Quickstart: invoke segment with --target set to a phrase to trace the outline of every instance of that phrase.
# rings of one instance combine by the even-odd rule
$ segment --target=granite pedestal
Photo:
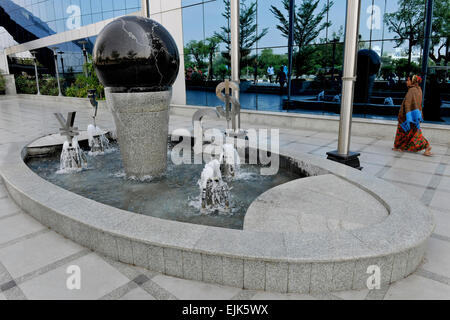
[[[169,114],[169,106],[171,98],[171,91],[149,92],[123,92],[117,93],[111,88],[106,88],[106,98],[108,107],[112,112],[116,126],[119,145],[125,171],[128,177],[134,177],[141,179],[151,176],[157,176],[161,174],[165,171],[167,162],[167,145]]]

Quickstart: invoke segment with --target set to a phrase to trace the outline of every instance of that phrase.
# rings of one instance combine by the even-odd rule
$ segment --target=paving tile
[[[266,292],[258,292],[250,299],[253,300],[318,300],[312,296],[304,294],[285,294]]]
[[[396,168],[390,168],[382,177],[383,179],[387,179],[399,182],[412,183],[418,185],[424,186],[428,186],[431,179],[433,175],[430,174],[415,172],[408,170]]]
[[[427,173],[434,174],[439,164],[438,163],[419,161],[420,160],[416,160],[401,158],[395,160],[392,165],[393,168],[397,168],[409,170],[414,171],[424,172]]]
[[[3,293],[0,293],[0,301],[3,300],[7,300]]]
[[[437,189],[438,191],[447,192],[450,194],[450,177],[442,176],[444,177],[441,177],[440,181],[437,187]]]
[[[231,298],[237,294],[241,290],[236,288],[214,285],[196,281],[187,280],[166,276],[158,275],[151,280],[178,298],[182,300],[226,300]]]
[[[450,238],[450,212],[445,212],[437,210],[431,210],[432,213],[434,217],[436,226],[434,232],[436,234],[448,237]]]
[[[3,217],[19,212],[21,210],[9,197],[3,198],[1,192],[0,193],[0,218]]]
[[[36,299],[53,300],[57,299],[66,300],[74,300],[83,299],[88,300],[97,299],[124,285],[130,281],[127,278],[97,255],[93,253],[75,260],[65,265],[18,285],[29,299]],[[73,265],[79,266],[81,271],[81,290],[71,290],[67,289],[66,282],[70,275],[66,273],[67,267]]]
[[[444,241],[438,239],[430,238],[428,241],[428,246],[425,252],[425,259],[423,264],[421,268],[426,270],[437,274],[443,276],[450,278],[450,242]]]
[[[284,146],[282,150],[286,150],[290,152],[304,154],[312,151],[318,148],[316,147],[318,146],[296,142],[292,143],[288,143],[290,144]]]
[[[363,151],[362,153],[361,151],[361,155],[359,158],[362,164],[363,163],[375,164],[379,165],[384,166],[389,163],[395,159],[397,159],[393,156],[389,155],[379,154],[367,153]]]
[[[384,155],[397,156],[398,154],[399,153],[392,150],[393,145],[393,141],[392,144],[389,146],[374,146],[372,145],[365,148],[364,151],[366,153],[371,153]]]
[[[155,300],[155,298],[141,288],[135,288],[120,298],[119,300]]]
[[[5,243],[10,241],[27,235],[41,230],[45,229],[45,227],[32,218],[26,214],[20,214],[0,220],[0,244]]]
[[[0,180],[0,198],[3,198],[8,197],[8,193],[6,188],[2,182]]]
[[[450,296],[450,286],[443,284],[439,282],[415,275],[411,275],[405,279],[397,282],[391,285],[385,296],[385,300],[448,300]]]
[[[394,185],[395,185],[409,193],[415,197],[419,199],[421,198],[427,189],[425,188],[427,187],[422,187],[411,185],[404,183],[399,182],[395,182],[389,181]]]
[[[53,232],[49,232],[37,236],[14,244],[0,250],[0,260],[14,279],[36,270],[83,250],[82,247],[64,238]]]
[[[368,289],[365,289],[361,290],[352,290],[346,291],[332,292],[332,294],[336,296],[345,300],[364,300],[367,296],[369,292],[369,290]]]
[[[371,164],[365,163],[361,163],[362,168],[363,166],[362,172],[366,173],[373,176],[375,176],[385,167],[378,165]]]
[[[442,209],[446,211],[450,211],[450,193],[436,190],[432,199],[430,206]]]

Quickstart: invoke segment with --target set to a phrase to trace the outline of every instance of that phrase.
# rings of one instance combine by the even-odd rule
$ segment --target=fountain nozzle
[[[96,89],[89,89],[88,92],[89,92],[88,97],[92,106],[94,109],[93,116],[94,124],[95,126],[95,120],[97,115],[98,105],[98,101],[96,101]]]

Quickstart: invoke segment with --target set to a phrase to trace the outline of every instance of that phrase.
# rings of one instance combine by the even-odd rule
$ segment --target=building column
[[[146,17],[150,17],[150,0],[141,0],[142,16]]]
[[[359,153],[350,152],[350,145],[352,118],[354,94],[354,90],[356,78],[357,61],[359,29],[360,16],[361,0],[347,0],[346,18],[345,41],[344,61],[342,83],[342,92],[338,146],[338,151],[327,152],[328,159],[348,165],[360,169]]]
[[[15,78],[13,74],[4,74],[3,76],[5,79],[5,94],[8,95],[16,95],[17,93],[15,81]]]

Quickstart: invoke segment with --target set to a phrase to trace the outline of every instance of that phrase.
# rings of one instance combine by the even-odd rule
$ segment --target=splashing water
[[[78,141],[76,137],[73,137],[71,145],[67,140],[63,145],[63,147],[60,158],[60,170],[56,173],[66,173],[76,171],[80,171],[83,169],[87,168],[87,159],[85,154],[79,146]]]
[[[88,125],[87,129],[89,145],[91,149],[89,153],[90,156],[102,155],[106,152],[110,152],[112,148],[109,141],[106,137],[101,129],[97,126],[92,125]]]
[[[220,162],[216,159],[206,164],[204,169],[201,174],[201,177],[198,183],[200,187],[201,193],[201,199],[202,211],[206,213],[217,210],[220,212],[223,212],[229,209],[230,205],[230,190],[226,182],[223,181],[220,169]]]
[[[220,155],[220,159],[222,175],[227,178],[233,178],[237,176],[239,171],[240,163],[240,159],[239,155],[237,151],[232,144],[224,144],[222,147],[222,154]]]

